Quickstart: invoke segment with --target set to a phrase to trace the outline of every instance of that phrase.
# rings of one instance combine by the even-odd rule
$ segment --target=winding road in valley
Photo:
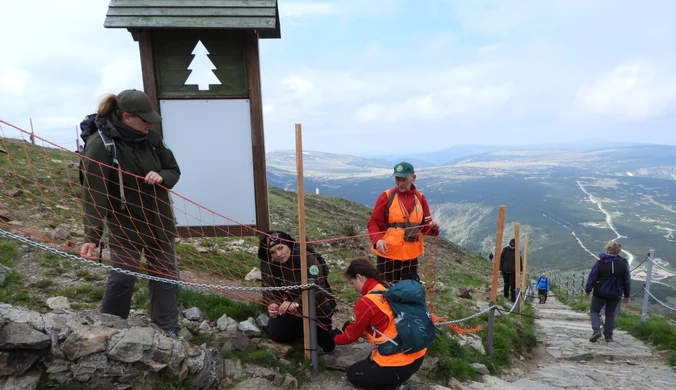
[[[586,190],[580,181],[576,181],[581,190],[588,196],[589,200],[597,206],[601,212],[605,214],[606,218],[604,219],[610,228],[616,235],[615,239],[628,238],[620,234],[616,229],[613,223],[611,215],[604,209],[602,204],[599,200],[595,199],[593,195]],[[622,248],[622,252],[626,254],[630,265],[633,263],[635,256],[630,252]]]

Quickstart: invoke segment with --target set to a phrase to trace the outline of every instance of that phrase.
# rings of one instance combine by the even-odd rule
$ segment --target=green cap
[[[149,97],[142,91],[132,89],[130,90],[124,90],[117,95],[117,104],[121,111],[138,116],[147,122],[152,123],[160,122],[162,118],[153,108]]]
[[[398,177],[406,177],[414,173],[414,168],[410,163],[406,162],[401,162],[396,165],[395,165],[394,169],[393,176]]]

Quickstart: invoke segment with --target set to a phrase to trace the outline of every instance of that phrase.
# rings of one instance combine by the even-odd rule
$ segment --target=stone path
[[[654,357],[650,348],[624,331],[615,329],[613,343],[607,343],[601,338],[596,344],[588,341],[592,333],[588,314],[574,311],[551,296],[545,305],[533,304],[537,315],[536,328],[538,339],[545,347],[546,357],[536,370],[529,373],[523,378],[510,382],[494,377],[484,376],[483,383],[472,382],[464,385],[465,389],[545,390],[564,389],[599,389],[630,390],[655,389],[676,389],[676,371],[665,364],[663,357]]]

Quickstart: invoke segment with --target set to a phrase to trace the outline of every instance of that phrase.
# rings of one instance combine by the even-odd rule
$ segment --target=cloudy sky
[[[280,0],[282,40],[262,40],[261,55],[267,151],[294,148],[294,123],[303,123],[305,149],[358,154],[432,151],[460,144],[521,145],[589,139],[676,144],[676,22],[676,1],[502,0]],[[138,47],[126,30],[102,28],[109,0],[67,0],[67,4],[50,0],[1,1],[0,7],[0,119],[28,129],[31,117],[37,134],[70,149],[75,148],[75,126],[85,114],[92,112],[103,93],[142,87]]]

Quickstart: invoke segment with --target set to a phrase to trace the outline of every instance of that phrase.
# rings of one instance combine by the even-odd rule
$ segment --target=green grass
[[[480,363],[485,365],[492,374],[501,374],[503,369],[511,365],[513,357],[530,353],[536,345],[537,340],[534,329],[534,312],[531,306],[526,305],[521,309],[524,316],[512,315],[504,317],[495,317],[493,348],[493,358],[491,359],[472,348],[463,346],[456,340],[448,337],[445,333],[439,336],[430,347],[428,353],[439,358],[438,368],[430,374],[433,379],[446,381],[452,378],[460,380],[478,379],[480,375],[471,368],[470,363]],[[487,321],[487,315],[484,315],[470,322],[464,322],[460,325],[466,328],[481,324],[485,329]],[[482,339],[486,347],[487,329],[477,333]],[[459,313],[455,317],[461,317]]]
[[[222,295],[211,293],[203,293],[191,290],[184,289],[178,295],[178,299],[179,305],[185,308],[195,307],[199,308],[203,315],[210,320],[215,321],[224,314],[239,321],[243,321],[250,317],[255,317],[263,311],[262,306],[250,303],[245,303],[234,301]]]
[[[104,286],[95,286],[88,284],[81,284],[83,285],[72,286],[61,288],[54,293],[59,296],[63,296],[68,298],[72,308],[77,310],[82,309],[89,309],[97,307],[103,297],[104,290]]]
[[[616,322],[617,328],[627,331],[630,334],[640,340],[648,342],[654,346],[659,350],[666,350],[671,351],[667,357],[667,362],[672,366],[676,366],[676,327],[665,318],[660,316],[651,316],[647,318],[645,323],[641,322],[641,317],[638,315],[627,313],[623,310]]]

